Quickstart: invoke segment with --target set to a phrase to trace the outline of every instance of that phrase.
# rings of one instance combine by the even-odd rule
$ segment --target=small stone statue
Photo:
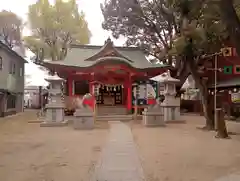
[[[93,129],[94,127],[94,115],[92,110],[89,105],[91,101],[92,98],[93,100],[93,96],[91,94],[87,94],[83,96],[81,100],[81,98],[77,98],[77,108],[74,114],[74,115],[76,118],[73,123],[74,129]]]

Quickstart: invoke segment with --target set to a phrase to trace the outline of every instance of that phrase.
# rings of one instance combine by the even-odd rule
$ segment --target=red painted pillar
[[[69,96],[73,96],[73,81],[71,77],[68,77],[68,88]]]
[[[127,89],[128,85],[127,82],[124,82],[123,87],[123,106],[124,104],[127,110]]]
[[[89,84],[89,93],[92,94],[93,94],[93,83],[91,81]]]
[[[129,75],[129,78],[127,82],[127,88],[126,86],[127,90],[127,110],[130,111],[131,111],[132,107],[132,84],[131,75]]]
[[[93,93],[94,89],[93,91],[94,86],[93,88],[94,85],[91,81],[89,84],[89,92],[92,96],[93,95],[93,99],[89,101],[92,102],[88,105],[90,105],[90,108],[91,106],[94,111],[94,106],[96,99],[95,101],[95,96],[93,94],[94,92]]]

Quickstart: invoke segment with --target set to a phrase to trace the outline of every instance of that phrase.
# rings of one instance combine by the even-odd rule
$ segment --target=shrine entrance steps
[[[134,118],[133,117],[132,115],[128,115],[125,106],[98,106],[97,109],[97,120],[100,121],[130,121]]]
[[[125,121],[127,122],[132,120],[133,119],[133,115],[101,115],[103,116],[98,115],[97,117],[97,121],[121,121],[125,122]]]
[[[127,110],[125,106],[105,106],[97,105],[97,114],[100,115],[111,115],[109,114],[114,115],[125,115],[127,114]]]

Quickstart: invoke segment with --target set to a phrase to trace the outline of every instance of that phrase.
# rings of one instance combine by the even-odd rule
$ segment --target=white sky
[[[79,9],[84,11],[89,27],[90,30],[92,34],[90,44],[97,45],[103,45],[104,41],[110,36],[110,32],[108,32],[102,29],[101,22],[102,24],[103,19],[100,7],[100,3],[104,2],[104,0],[77,0],[78,6],[79,4]],[[0,0],[0,10],[9,10],[15,13],[25,21],[27,22],[27,19],[28,5],[36,2],[36,0]],[[46,76],[44,72],[38,69],[36,65],[32,63],[28,63],[25,67],[26,67],[25,74],[27,75],[31,75],[31,79],[26,81],[28,84],[35,85],[46,85],[46,81],[45,83],[44,78]],[[114,40],[114,44],[119,46],[123,44],[125,40],[121,39],[118,39],[120,40]],[[24,29],[24,34],[28,34],[28,29]],[[31,53],[27,53],[28,56]]]

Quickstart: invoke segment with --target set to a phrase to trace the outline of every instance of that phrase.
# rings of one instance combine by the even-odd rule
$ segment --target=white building
[[[24,90],[24,106],[28,108],[40,108],[42,106],[41,103],[41,95],[43,95],[43,94],[46,90],[46,88],[45,87],[37,86],[26,86]],[[43,101],[42,102],[43,104]]]

